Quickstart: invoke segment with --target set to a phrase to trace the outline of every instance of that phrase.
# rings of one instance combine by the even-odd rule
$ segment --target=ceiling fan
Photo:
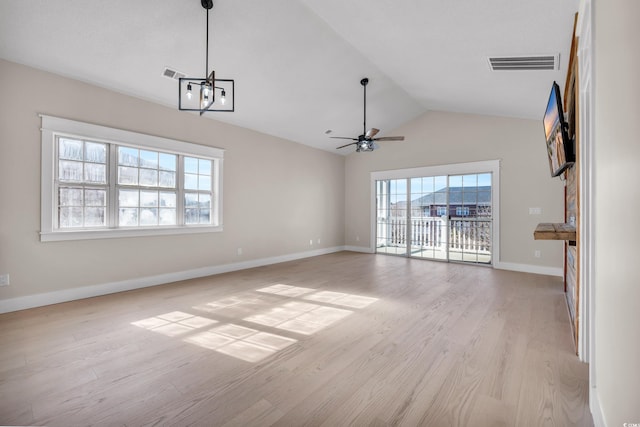
[[[356,145],[356,152],[372,151],[380,147],[374,141],[403,141],[405,136],[392,136],[375,138],[375,135],[379,133],[379,129],[373,128],[366,130],[366,87],[369,81],[368,78],[363,78],[360,82],[364,89],[364,116],[363,133],[356,138],[348,137],[330,137],[334,139],[346,139],[356,141],[336,148],[339,149],[353,145]]]

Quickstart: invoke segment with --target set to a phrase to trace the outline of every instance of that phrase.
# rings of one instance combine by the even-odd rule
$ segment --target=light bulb
[[[187,86],[187,91],[186,95],[187,99],[191,100],[192,98],[192,87],[190,83]]]
[[[201,87],[201,109],[203,109],[207,107],[209,95],[209,89],[207,85],[203,84]]]
[[[223,105],[225,105],[226,101],[226,93],[223,89],[221,93],[220,103]]]

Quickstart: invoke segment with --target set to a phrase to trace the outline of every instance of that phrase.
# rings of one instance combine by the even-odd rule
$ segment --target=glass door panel
[[[407,256],[407,243],[408,230],[408,206],[407,179],[399,179],[397,180],[386,180],[376,181],[376,252],[390,254]]]
[[[449,253],[449,260],[476,263],[491,264],[491,256],[492,217],[491,182],[491,173],[456,175],[449,176],[449,243],[448,247]]]
[[[410,256],[419,258],[443,260],[448,260],[447,230],[448,224],[447,218],[448,212],[447,176],[433,176],[414,178],[410,179],[410,209],[411,213],[410,220]]]

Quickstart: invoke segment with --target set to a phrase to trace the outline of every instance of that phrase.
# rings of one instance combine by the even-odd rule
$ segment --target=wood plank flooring
[[[561,279],[474,266],[423,261],[387,256],[344,252],[107,296],[0,315],[0,425],[94,426],[438,426],[593,426],[588,407],[588,369],[575,355]]]

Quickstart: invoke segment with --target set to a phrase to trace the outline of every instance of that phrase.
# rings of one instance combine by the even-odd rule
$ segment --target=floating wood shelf
[[[539,223],[534,232],[534,240],[567,240],[571,242],[576,242],[576,226],[565,223]]]

